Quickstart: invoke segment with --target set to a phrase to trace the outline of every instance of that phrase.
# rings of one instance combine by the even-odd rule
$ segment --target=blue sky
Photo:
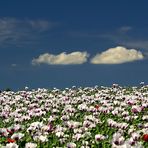
[[[91,1],[87,0],[71,0],[73,1],[65,0],[22,0],[24,1],[14,0],[12,1],[7,0],[3,1],[0,1],[0,81],[0,89],[4,89],[8,87],[15,89],[21,89],[27,86],[34,88],[42,87],[51,88],[55,87],[59,88],[70,87],[74,85],[79,86],[89,86],[102,85],[109,86],[113,83],[118,83],[123,86],[128,85],[138,85],[141,81],[148,82],[148,62],[147,58],[148,54],[148,10],[147,8],[148,2],[144,0],[123,0],[114,0],[110,1],[104,0],[95,0]]]

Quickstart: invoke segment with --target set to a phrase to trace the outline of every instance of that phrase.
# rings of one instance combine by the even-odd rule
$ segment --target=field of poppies
[[[97,87],[99,86],[92,87],[78,88],[74,86],[71,88],[66,88],[62,90],[55,88],[51,90],[45,89],[30,90],[26,87],[24,90],[15,92],[11,91],[2,91],[0,94],[0,147],[5,148],[67,148],[138,148],[148,148],[148,85],[133,87],[122,87],[115,84],[111,87]]]

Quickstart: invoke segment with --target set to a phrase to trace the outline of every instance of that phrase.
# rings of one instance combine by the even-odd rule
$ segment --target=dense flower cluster
[[[54,88],[53,90],[43,89],[31,90],[27,87],[25,90],[16,92],[10,91],[4,91],[0,93],[0,147],[5,148],[14,148],[23,147],[27,148],[48,147],[63,147],[74,148],[78,147],[82,148],[97,147],[106,147],[119,148],[123,147],[132,148],[141,148],[148,147],[148,86],[132,87],[121,87],[115,84],[111,87],[97,87],[99,86],[80,88],[73,87],[62,90]]]

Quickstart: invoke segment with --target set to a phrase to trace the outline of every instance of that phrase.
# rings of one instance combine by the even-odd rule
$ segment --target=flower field
[[[5,148],[65,148],[136,148],[148,148],[148,86],[130,87],[121,87],[117,85],[113,85],[112,87],[97,87],[99,86],[80,88],[73,87],[62,90],[54,88],[53,90],[43,89],[32,90],[26,89],[22,91],[12,92],[14,91],[2,91],[0,94],[0,147]]]

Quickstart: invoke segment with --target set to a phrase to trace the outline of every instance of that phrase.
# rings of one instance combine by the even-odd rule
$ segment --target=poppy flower
[[[14,139],[9,138],[8,137],[7,142],[12,143],[16,142],[15,141]]]
[[[99,105],[95,105],[95,108],[98,109],[99,109],[100,106]]]
[[[143,140],[146,142],[148,142],[148,134],[144,134],[143,136]]]

